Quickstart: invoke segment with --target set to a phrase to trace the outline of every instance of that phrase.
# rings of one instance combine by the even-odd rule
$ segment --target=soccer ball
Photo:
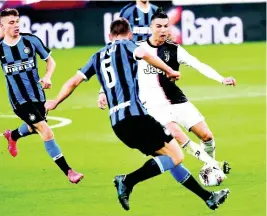
[[[223,172],[219,167],[207,164],[205,164],[201,169],[199,173],[199,178],[201,183],[206,186],[217,186],[221,184],[226,177],[226,176]]]

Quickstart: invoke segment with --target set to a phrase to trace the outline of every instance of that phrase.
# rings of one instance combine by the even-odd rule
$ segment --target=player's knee
[[[50,140],[52,140],[54,137],[54,135],[52,131],[49,127],[47,127],[44,132],[43,136],[45,140],[45,141]]]
[[[209,141],[213,139],[213,135],[211,131],[207,130],[202,134],[201,140],[204,142],[205,142]]]
[[[173,161],[173,162],[175,165],[176,166],[183,162],[184,158],[184,154],[182,153],[183,154],[176,155],[172,157],[171,157]]]
[[[54,135],[52,131],[47,124],[42,124],[38,129],[41,134],[44,141],[46,141],[50,140],[54,138]]]
[[[180,139],[180,132],[176,131],[174,131],[173,130],[172,135],[179,143]]]

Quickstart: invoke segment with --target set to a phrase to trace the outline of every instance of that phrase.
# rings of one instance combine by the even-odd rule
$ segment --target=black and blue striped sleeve
[[[79,69],[77,73],[79,74],[83,77],[85,81],[88,81],[92,76],[96,74],[96,71],[94,66],[95,64],[96,59],[96,55],[92,56],[85,66]]]
[[[122,17],[128,20],[132,13],[132,9],[131,9],[134,4],[132,3],[129,4],[125,6],[125,7],[120,10],[120,17]]]
[[[138,46],[137,45],[134,41],[130,40],[128,42],[127,40],[126,47],[129,52],[130,52],[135,60],[139,60],[142,58],[138,58],[135,54],[135,51]]]
[[[51,53],[50,49],[47,48],[43,43],[40,38],[34,35],[31,36],[31,41],[34,46],[35,46],[36,50],[36,51],[42,60],[47,60]]]

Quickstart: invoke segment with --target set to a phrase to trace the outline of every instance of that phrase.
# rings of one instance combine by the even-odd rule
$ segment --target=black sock
[[[38,133],[36,131],[30,132],[26,134],[25,134],[22,136],[18,131],[18,129],[16,129],[11,132],[11,136],[12,140],[17,141],[19,138],[29,136],[27,135],[36,134]]]
[[[190,190],[201,198],[205,201],[206,201],[210,198],[211,194],[212,193],[208,191],[203,188],[195,179],[191,174],[190,176],[182,185],[186,187],[186,188]]]
[[[16,129],[11,132],[11,136],[12,140],[16,141],[20,138],[23,137],[19,134],[18,129]]]
[[[125,185],[128,187],[133,188],[133,186],[140,182],[156,176],[162,173],[158,165],[155,161],[154,159],[150,159],[140,168],[133,172],[129,174],[127,174],[124,180]]]
[[[60,157],[59,159],[55,160],[55,162],[65,174],[67,177],[68,173],[68,170],[72,169],[68,166],[68,165],[64,157],[65,156]]]

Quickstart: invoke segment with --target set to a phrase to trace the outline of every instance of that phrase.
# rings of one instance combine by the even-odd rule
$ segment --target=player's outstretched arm
[[[54,109],[62,102],[68,97],[71,95],[71,94],[76,88],[84,79],[81,75],[77,74],[70,79],[64,84],[55,100],[53,100],[47,101],[45,105],[46,111],[52,110]]]
[[[46,71],[45,76],[41,79],[39,81],[42,85],[44,90],[45,89],[50,89],[52,85],[51,79],[52,75],[54,72],[56,65],[55,61],[54,60],[50,55],[46,60]]]
[[[180,72],[176,71],[175,71],[165,63],[157,56],[156,55],[152,55],[149,53],[144,49],[140,47],[139,47],[135,49],[134,54],[137,57],[145,60],[146,61],[150,64],[157,68],[161,69],[161,70],[166,72],[167,77],[173,78],[174,80],[178,80],[180,77]]]
[[[219,74],[218,72],[208,65],[204,63],[203,63],[193,56],[188,53],[185,49],[180,46],[178,46],[177,59],[180,64],[184,64],[192,67],[198,71],[202,74],[209,78],[217,81],[225,85],[231,85],[235,86],[236,84],[236,80],[232,77],[228,77],[226,78]]]
[[[225,78],[222,76],[216,71],[213,68],[206,64],[201,62],[199,62],[196,66],[198,71],[207,77],[215,80],[225,85],[230,85],[234,86],[236,85],[236,81],[233,77],[229,77]]]

